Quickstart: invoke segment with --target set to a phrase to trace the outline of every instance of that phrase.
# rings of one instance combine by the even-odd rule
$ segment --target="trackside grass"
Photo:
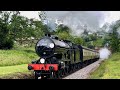
[[[27,65],[28,64],[22,64],[24,65],[20,65],[10,66],[0,67],[0,79],[27,79],[34,78],[33,75],[33,73],[29,71],[28,72]]]
[[[20,65],[10,66],[0,67],[0,76],[1,76],[13,73],[20,72],[28,72],[27,65],[28,64],[24,64]]]
[[[115,53],[108,59],[107,59],[101,63],[100,67],[94,72],[92,73],[91,74],[89,78],[92,79],[120,79],[120,53]]]
[[[28,63],[31,63],[32,60],[35,60],[39,58],[37,54],[35,52],[34,47],[26,48],[22,47],[18,47],[16,48],[15,48],[11,50],[0,50],[0,79],[26,79],[33,78],[33,73],[29,71],[27,67],[28,67]]]

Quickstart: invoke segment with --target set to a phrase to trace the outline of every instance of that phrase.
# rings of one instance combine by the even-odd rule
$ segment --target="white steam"
[[[99,50],[101,60],[102,59],[108,59],[111,53],[107,48],[103,48]]]
[[[67,25],[70,29],[71,27],[72,33],[70,34],[77,36],[81,35],[83,33],[84,29],[84,25],[86,25],[88,30],[89,31],[94,32],[99,29],[99,28],[104,21],[104,20],[107,15],[107,14],[104,13],[104,11],[46,11],[47,17],[48,18],[53,19],[48,21],[50,21],[50,24],[52,24],[51,21],[59,21],[65,25]],[[55,29],[56,26],[54,25],[47,25],[50,26],[50,27]]]

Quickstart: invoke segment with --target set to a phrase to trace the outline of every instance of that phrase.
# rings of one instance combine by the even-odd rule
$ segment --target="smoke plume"
[[[71,27],[72,33],[72,35],[79,36],[82,32],[83,34],[84,29],[84,25],[86,25],[88,30],[89,31],[94,32],[99,29],[99,28],[104,21],[104,20],[106,16],[107,15],[103,12],[105,11],[46,11],[47,17],[48,18],[50,18],[55,21],[59,21],[65,25],[67,25],[70,29]],[[53,25],[51,25],[53,29],[55,26],[53,28]]]
[[[102,59],[108,59],[111,53],[107,48],[103,48],[99,50],[101,60]]]

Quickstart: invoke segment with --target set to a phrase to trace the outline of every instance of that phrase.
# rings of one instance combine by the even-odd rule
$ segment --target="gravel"
[[[103,60],[104,59],[101,59],[83,68],[68,76],[62,79],[87,79],[89,76],[89,74],[98,68],[100,64]]]

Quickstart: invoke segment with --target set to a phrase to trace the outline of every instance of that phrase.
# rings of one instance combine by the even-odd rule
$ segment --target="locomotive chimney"
[[[45,36],[51,37],[51,34],[47,33],[49,34],[45,34]]]
[[[56,35],[55,39],[58,40],[58,37]]]

